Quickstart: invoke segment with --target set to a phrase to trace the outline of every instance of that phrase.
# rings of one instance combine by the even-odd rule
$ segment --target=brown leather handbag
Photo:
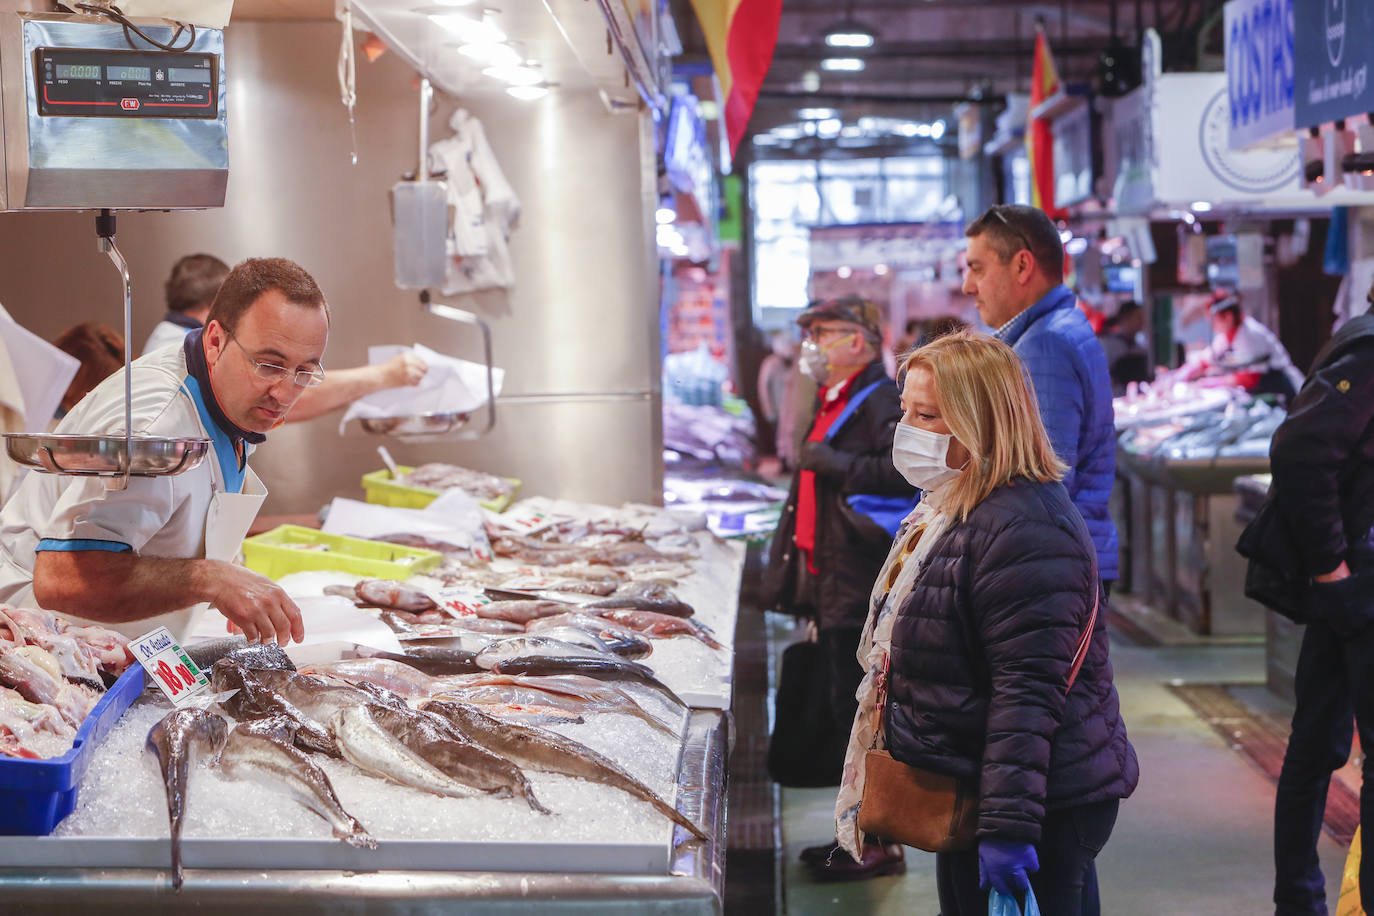
[[[908,765],[895,760],[887,750],[870,749],[865,756],[865,781],[858,818],[858,827],[867,833],[929,852],[953,852],[972,848],[975,842],[980,798],[976,789],[952,777]],[[1075,681],[1087,652],[1098,611],[1099,597],[1076,647],[1065,689],[1066,693]]]

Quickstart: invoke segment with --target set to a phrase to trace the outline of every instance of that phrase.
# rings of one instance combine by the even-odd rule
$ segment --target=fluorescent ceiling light
[[[836,117],[836,111],[832,108],[803,108],[798,111],[798,116],[804,120],[821,120]]]
[[[507,93],[518,99],[525,100],[536,100],[548,94],[549,88],[543,85],[513,85],[506,88]]]
[[[861,31],[834,31],[826,35],[825,42],[828,46],[838,48],[868,48],[874,46],[875,40],[874,35]]]
[[[803,73],[800,80],[802,90],[806,92],[814,92],[818,90],[820,86],[820,75],[813,70],[808,70]]]
[[[477,20],[461,13],[432,12],[427,14],[429,19],[460,38],[466,43],[500,43],[506,40],[506,36],[502,29],[488,19]]]
[[[459,7],[471,5],[476,0],[434,0],[436,5],[444,7]]]
[[[858,127],[854,125],[849,125],[842,128],[840,132],[840,136],[848,138],[854,138],[863,136],[863,131]]]
[[[488,67],[482,71],[485,75],[505,82],[514,86],[532,86],[542,81],[543,77],[541,72],[536,68],[523,64],[521,65]]]
[[[674,222],[676,218],[676,212],[671,208],[665,207],[659,207],[656,211],[655,215],[656,223],[660,225],[670,224]]]
[[[864,60],[857,58],[827,58],[821,61],[821,68],[828,71],[858,72],[863,70],[865,66]]]
[[[803,135],[803,131],[798,125],[787,125],[772,128],[770,132],[773,136],[779,139],[790,140],[800,139]]]
[[[1207,212],[1212,210],[1213,208],[1211,203],[1207,201],[1196,201],[1191,204],[1191,209],[1196,212]]]
[[[938,120],[931,124],[930,135],[931,138],[937,140],[941,139],[947,131],[947,124],[942,120]]]
[[[482,42],[462,44],[459,49],[459,53],[484,66],[511,66],[519,64],[522,59],[517,51],[508,45],[500,43]]]
[[[831,118],[816,122],[817,136],[828,139],[833,138],[839,135],[843,125],[842,121],[837,118]]]

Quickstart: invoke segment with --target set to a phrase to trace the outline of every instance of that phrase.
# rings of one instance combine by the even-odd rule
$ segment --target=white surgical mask
[[[820,385],[824,385],[829,377],[831,366],[828,355],[829,350],[853,338],[855,334],[848,334],[833,341],[823,348],[814,340],[808,338],[802,342],[800,361],[801,371]]]
[[[940,434],[900,422],[895,429],[893,448],[893,462],[895,467],[909,483],[921,490],[929,490],[958,476],[963,470],[948,467],[946,462],[950,443],[953,438],[950,434]]]

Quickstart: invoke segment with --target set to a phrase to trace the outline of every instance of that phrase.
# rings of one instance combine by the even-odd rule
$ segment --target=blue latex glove
[[[1039,865],[1034,845],[1025,842],[984,839],[979,842],[978,852],[980,888],[986,888],[990,886],[1005,895],[1015,896],[1030,887],[1029,874],[1038,871]]]

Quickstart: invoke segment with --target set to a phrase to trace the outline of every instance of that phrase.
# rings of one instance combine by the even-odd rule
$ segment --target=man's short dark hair
[[[1042,273],[1055,284],[1063,281],[1063,245],[1058,231],[1045,213],[1037,208],[1018,205],[998,205],[990,208],[966,228],[966,236],[970,238],[986,235],[989,246],[996,252],[1002,264],[1006,264],[1020,249],[1029,251]]]
[[[202,306],[208,306],[214,299],[221,284],[230,271],[228,265],[211,255],[201,253],[185,256],[174,265],[165,285],[166,304],[169,311],[183,313]]]
[[[279,291],[289,302],[300,306],[321,308],[329,319],[328,307],[322,292],[312,277],[296,263],[284,258],[253,258],[239,263],[228,273],[213,301],[207,322],[216,321],[228,331],[232,333],[248,308],[263,295],[272,290]]]

